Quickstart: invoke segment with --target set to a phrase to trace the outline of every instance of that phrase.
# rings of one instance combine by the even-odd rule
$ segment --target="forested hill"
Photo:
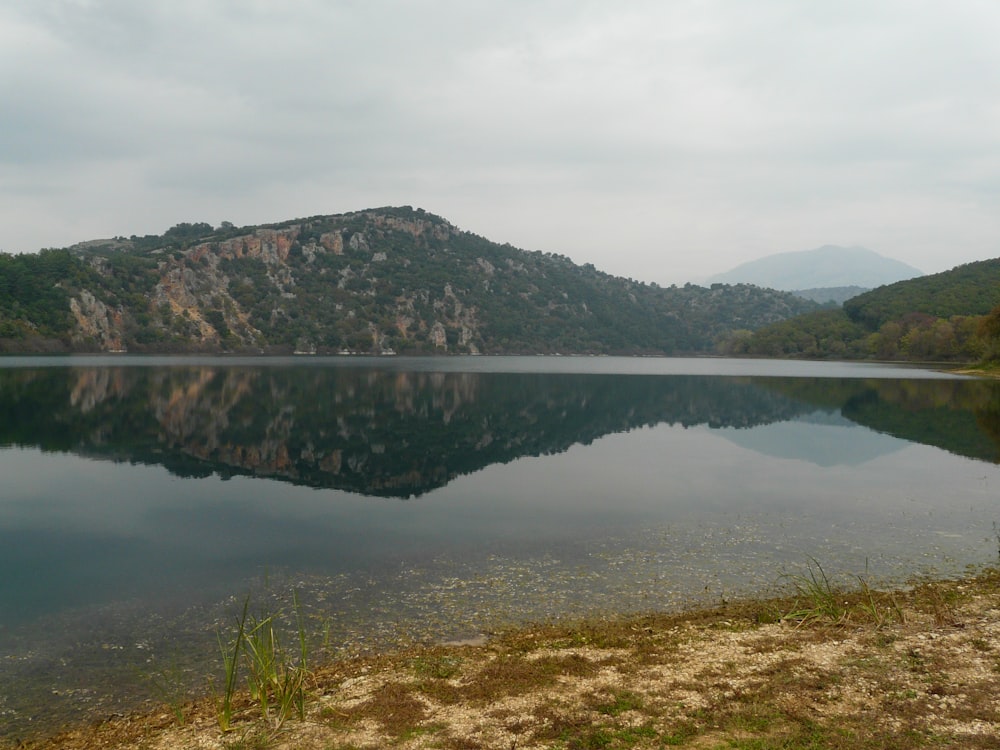
[[[1000,258],[960,265],[949,271],[884,286],[846,301],[841,309],[815,312],[767,326],[753,333],[735,333],[722,343],[722,348],[726,353],[771,356],[843,357],[929,361],[1000,361]]]
[[[208,351],[351,353],[693,353],[714,351],[717,340],[734,329],[752,330],[818,307],[791,294],[745,285],[662,287],[609,275],[556,254],[525,251],[462,231],[431,213],[404,207],[309,218],[262,226],[179,224],[161,235],[87,242],[64,250],[47,250],[35,255],[0,256],[0,351]]]
[[[961,265],[949,271],[895,283],[857,296],[844,302],[844,310],[851,319],[874,329],[913,312],[938,318],[948,318],[959,315],[985,315],[1000,303],[1000,258]]]

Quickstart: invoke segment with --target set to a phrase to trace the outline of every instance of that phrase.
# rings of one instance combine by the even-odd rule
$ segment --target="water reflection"
[[[766,425],[749,430],[723,429],[720,434],[735,444],[769,457],[806,461],[822,467],[843,466],[858,466],[903,449],[908,445],[907,441],[865,429],[835,412],[818,411],[789,421]]]
[[[834,459],[856,463],[893,445],[881,440],[853,441],[834,450],[829,444],[801,440],[804,422],[835,417],[841,425],[855,424],[908,441],[924,443],[979,460],[1000,460],[1000,394],[997,383],[967,380],[842,380],[823,378],[737,378],[417,372],[332,368],[195,367],[161,368],[60,368],[0,370],[0,443],[162,466],[181,477],[244,475],[275,478],[304,485],[391,497],[414,497],[447,484],[456,477],[522,457],[553,454],[606,435],[655,424],[739,429],[782,423],[786,427],[759,433],[732,432],[731,439],[770,455],[781,455],[781,441],[821,466]],[[852,455],[836,459],[835,452],[846,447]]]

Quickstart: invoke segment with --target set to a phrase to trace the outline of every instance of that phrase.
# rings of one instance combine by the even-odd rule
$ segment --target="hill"
[[[890,321],[898,319],[910,313],[918,313],[944,319],[956,315],[985,315],[1000,303],[1000,258],[961,265],[948,271],[894,284],[853,298],[844,304],[845,311],[850,318],[871,328],[877,328]]]
[[[730,337],[721,347],[726,353],[762,356],[787,356],[869,358],[886,360],[945,361],[971,361],[1000,358],[1000,258],[961,265],[949,271],[900,282],[870,291],[846,301],[841,309],[815,312],[767,326],[754,333]]]
[[[484,239],[423,210],[403,207],[307,218],[260,226],[179,224],[160,235],[85,242],[68,249],[0,258],[0,351],[48,350],[177,352],[204,351],[343,353],[691,353],[713,351],[717,339],[735,328],[752,330],[817,307],[787,293],[744,285],[662,287],[609,275],[556,254],[526,251]]]
[[[921,271],[904,263],[885,257],[866,248],[827,245],[811,250],[774,254],[740,265],[733,269],[710,278],[709,282],[728,283],[748,283],[786,291],[823,289],[834,287],[858,287],[869,289],[922,275]]]

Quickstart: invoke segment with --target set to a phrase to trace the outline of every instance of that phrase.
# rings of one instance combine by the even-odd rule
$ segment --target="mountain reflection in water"
[[[968,457],[995,463],[1000,457],[1000,400],[997,383],[971,380],[833,380],[826,378],[784,378],[420,372],[327,368],[188,367],[103,367],[0,370],[0,443],[75,453],[82,456],[161,465],[179,477],[250,475],[370,495],[405,498],[421,495],[463,475],[522,457],[552,454],[606,435],[661,423],[738,430],[784,423],[786,427],[759,434],[737,432],[732,439],[745,447],[771,454],[784,433],[804,459],[811,445],[794,437],[794,424],[836,416],[842,425],[856,424],[905,440],[932,445]],[[832,460],[828,448],[818,441],[811,459],[822,465]],[[864,460],[864,448],[854,444],[852,461]]]

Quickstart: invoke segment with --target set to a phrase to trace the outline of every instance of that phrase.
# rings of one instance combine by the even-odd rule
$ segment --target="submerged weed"
[[[139,670],[140,676],[147,681],[155,693],[169,709],[178,725],[186,724],[185,705],[189,697],[188,692],[190,687],[187,683],[185,670],[180,667],[175,659],[164,665],[156,665],[146,670]]]

